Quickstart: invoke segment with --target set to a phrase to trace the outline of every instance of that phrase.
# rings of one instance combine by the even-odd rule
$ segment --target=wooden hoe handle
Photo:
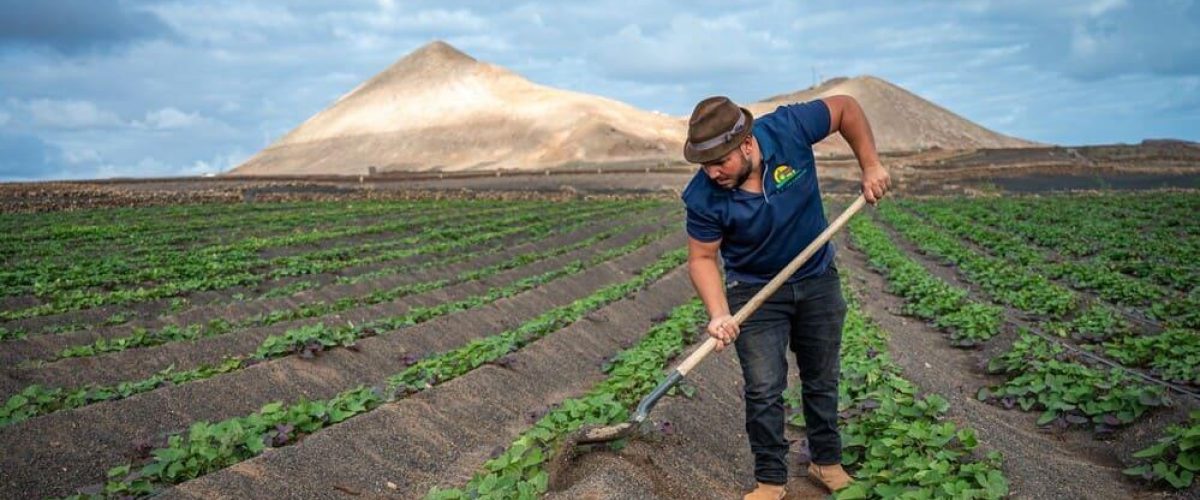
[[[844,226],[847,221],[861,209],[866,202],[862,194],[840,215],[811,243],[742,307],[733,317],[734,324],[740,325],[752,314],[793,274],[818,250],[836,233]],[[676,369],[680,375],[685,375],[716,348],[717,340],[710,336],[703,344],[679,364]]]

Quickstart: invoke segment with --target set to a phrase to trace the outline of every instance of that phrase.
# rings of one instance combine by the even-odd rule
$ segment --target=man
[[[827,243],[739,328],[731,316],[827,227],[817,180],[812,145],[834,132],[840,132],[854,151],[862,170],[862,191],[868,203],[875,204],[889,189],[890,177],[879,161],[868,120],[856,100],[848,96],[836,96],[782,107],[757,119],[725,97],[712,97],[699,102],[690,118],[684,153],[686,160],[703,166],[684,191],[691,279],[711,318],[706,331],[718,341],[718,351],[733,342],[743,371],[746,429],[755,462],[756,489],[744,498],[771,500],[782,498],[788,475],[782,391],[786,388],[787,348],[794,353],[802,380],[802,403],[812,460],[808,468],[810,477],[832,493],[852,482],[841,466],[841,443],[837,428],[839,355],[846,306],[840,288],[832,244]],[[724,260],[725,284],[717,262],[718,251]]]

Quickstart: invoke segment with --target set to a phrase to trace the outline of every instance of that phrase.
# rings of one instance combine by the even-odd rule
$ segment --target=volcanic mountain
[[[772,97],[745,106],[756,116],[775,110],[780,105],[811,100],[841,94],[853,96],[863,108],[871,125],[879,151],[916,151],[937,148],[954,150],[988,148],[1032,147],[1039,144],[1003,135],[985,128],[887,81],[871,76],[861,76],[853,78],[834,78],[814,87],[796,92]],[[850,153],[849,146],[840,135],[834,134],[817,145],[817,151],[827,153]]]
[[[372,166],[378,171],[458,170],[486,168],[539,168],[576,163],[616,162],[679,157],[686,125],[677,118],[638,109],[610,99],[541,86],[503,68],[477,60],[438,40],[416,50],[342,97],[230,172],[234,175],[325,174],[366,174]]]

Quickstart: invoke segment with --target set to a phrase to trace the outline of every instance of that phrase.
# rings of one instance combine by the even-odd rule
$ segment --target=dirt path
[[[37,492],[39,496],[67,494],[74,488],[101,481],[107,468],[124,463],[138,440],[155,440],[165,433],[180,431],[194,421],[222,419],[255,411],[269,401],[294,401],[300,398],[326,398],[361,383],[375,384],[402,369],[399,359],[409,353],[420,355],[451,349],[473,339],[502,332],[551,308],[566,304],[609,283],[626,279],[634,272],[657,259],[663,252],[682,246],[682,235],[657,242],[626,256],[516,296],[482,307],[435,319],[404,330],[361,340],[356,351],[335,348],[312,360],[289,357],[261,363],[230,374],[178,386],[166,387],[122,400],[52,414],[0,429],[0,448],[18,451],[0,457],[0,497],[10,497],[20,492]],[[47,475],[45,470],[54,470],[57,474]]]
[[[742,377],[736,353],[731,350],[711,355],[686,378],[697,390],[694,398],[668,397],[659,402],[650,417],[657,424],[669,423],[671,432],[632,441],[620,452],[596,451],[576,457],[563,479],[564,487],[547,495],[547,499],[561,500],[582,498],[593,499],[737,499],[754,487],[753,461],[744,430],[744,407],[742,397]],[[789,427],[789,439],[793,440],[789,467],[788,500],[826,498],[825,492],[806,478],[805,464],[797,462],[799,441],[803,432]],[[798,384],[794,363],[789,355],[790,385]]]

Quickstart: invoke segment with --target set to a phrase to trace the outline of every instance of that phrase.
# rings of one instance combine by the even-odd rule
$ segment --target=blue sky
[[[18,180],[202,174],[230,169],[404,54],[434,39],[442,39],[477,58],[506,67],[538,83],[615,98],[643,108],[684,116],[700,98],[718,93],[749,102],[812,85],[814,78],[869,74],[885,78],[991,129],[1036,141],[1063,144],[1129,142],[1166,137],[1200,140],[1200,5],[1191,0],[927,1],[590,1],[472,2],[434,1],[237,1],[0,0],[0,159],[0,180]]]

